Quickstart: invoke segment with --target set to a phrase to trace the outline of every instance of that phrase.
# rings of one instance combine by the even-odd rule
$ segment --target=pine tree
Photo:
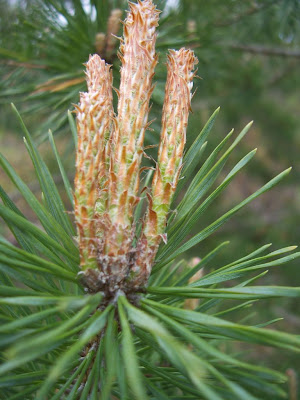
[[[0,158],[1,166],[39,219],[41,227],[37,227],[26,218],[1,187],[0,213],[20,245],[15,247],[4,238],[0,238],[1,302],[1,349],[0,383],[3,399],[126,399],[133,396],[137,399],[278,399],[284,397],[286,376],[269,368],[251,363],[236,352],[235,343],[271,346],[281,351],[300,351],[299,336],[264,328],[273,321],[253,325],[232,321],[231,315],[241,310],[245,316],[249,307],[255,307],[257,300],[278,297],[300,297],[300,289],[295,287],[259,286],[252,283],[267,273],[266,268],[278,266],[298,257],[294,246],[272,251],[266,245],[227,264],[215,266],[211,263],[229,242],[219,243],[199,260],[189,259],[189,250],[206,239],[251,201],[275,186],[289,173],[290,169],[284,171],[247,198],[193,236],[193,229],[207,209],[255,155],[255,150],[248,153],[235,165],[222,182],[213,187],[226,162],[252,125],[248,124],[230,145],[231,131],[217,146],[191,179],[207,143],[207,139],[219,111],[215,111],[186,153],[184,149],[197,59],[191,49],[171,50],[168,55],[167,73],[158,158],[153,168],[141,168],[142,157],[146,151],[143,144],[149,127],[148,116],[153,74],[157,59],[155,52],[156,31],[159,14],[152,0],[145,0],[131,5],[124,24],[124,34],[121,44],[121,78],[116,115],[112,103],[112,77],[109,65],[97,55],[91,56],[86,65],[87,91],[81,94],[76,111],[77,129],[70,115],[70,125],[76,145],[76,174],[73,192],[51,133],[49,138],[60,169],[66,192],[74,208],[76,231],[56,187],[52,177],[18,111],[14,108],[25,135],[25,146],[32,160],[42,193],[42,203],[37,199],[4,157]]]

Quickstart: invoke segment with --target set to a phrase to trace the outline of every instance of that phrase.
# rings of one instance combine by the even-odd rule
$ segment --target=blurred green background
[[[226,192],[207,212],[201,223],[203,227],[225,212],[283,169],[293,165],[293,171],[285,182],[255,201],[213,236],[191,252],[188,257],[201,256],[224,240],[231,242],[215,262],[216,267],[272,241],[274,249],[287,245],[298,245],[300,235],[300,134],[299,92],[300,86],[300,4],[299,0],[181,0],[155,1],[162,11],[157,46],[160,60],[155,79],[157,83],[153,98],[152,118],[157,118],[147,139],[150,144],[158,143],[160,115],[164,92],[166,52],[168,48],[193,47],[199,59],[198,74],[202,79],[197,80],[188,133],[188,145],[192,141],[214,110],[221,105],[221,111],[209,140],[206,155],[234,127],[237,133],[251,119],[255,122],[250,132],[234,154],[222,174],[221,179],[244,154],[257,146],[258,152],[247,171],[240,174],[229,187]],[[74,172],[74,151],[65,113],[78,101],[78,93],[85,88],[83,66],[89,55],[96,52],[112,64],[114,73],[118,72],[117,41],[109,41],[110,33],[121,35],[119,16],[125,17],[126,1],[118,0],[27,0],[0,0],[0,66],[1,72],[0,95],[0,148],[35,192],[40,190],[33,177],[33,169],[25,152],[19,127],[8,104],[13,100],[24,117],[28,128],[33,133],[55,177],[60,185],[58,170],[47,142],[47,132],[50,127],[56,135],[59,150],[71,179]],[[261,302],[259,315],[249,317],[261,323],[283,315],[284,320],[276,323],[279,328],[296,333],[300,330],[299,304],[292,299]],[[291,369],[299,375],[300,361],[298,356],[291,354],[274,355],[271,349],[261,349],[250,355],[259,361],[273,364],[283,370]],[[296,261],[285,267],[272,270],[260,283],[299,286],[300,272]],[[24,204],[4,175],[0,172],[4,187],[21,208]],[[118,76],[113,83],[118,87]],[[8,235],[3,226],[0,231]]]

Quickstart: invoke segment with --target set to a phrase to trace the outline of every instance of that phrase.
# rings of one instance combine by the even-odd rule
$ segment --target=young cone
[[[163,110],[161,138],[158,155],[158,160],[152,184],[152,196],[148,196],[149,202],[149,207],[145,217],[143,230],[137,249],[137,256],[134,271],[137,275],[134,283],[137,287],[146,283],[150,273],[158,247],[162,239],[166,240],[164,235],[168,213],[181,171],[183,154],[186,141],[186,132],[188,121],[188,117],[191,106],[193,79],[195,75],[194,68],[198,61],[193,51],[182,48],[178,51],[170,50],[167,63],[168,72]]]
[[[106,160],[109,155],[107,154],[109,147],[108,141],[111,129],[113,116],[112,93],[112,75],[109,67],[97,54],[90,57],[86,65],[86,69],[88,92],[80,94],[80,104],[76,106],[78,139],[78,145],[76,155],[76,168],[74,197],[75,207],[75,221],[77,226],[80,255],[80,264],[82,269],[97,268],[97,253],[102,246],[101,243],[104,238],[96,237],[97,230],[102,233],[103,229],[97,229],[95,217],[95,205],[97,200],[98,225],[101,224],[103,213],[106,207],[105,202],[105,188],[108,172]]]

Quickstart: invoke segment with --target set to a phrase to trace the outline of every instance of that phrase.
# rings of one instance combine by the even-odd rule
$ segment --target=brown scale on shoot
[[[119,91],[118,112],[116,130],[113,141],[114,151],[114,156],[111,161],[110,185],[108,211],[111,223],[111,234],[107,235],[105,253],[111,256],[126,255],[130,249],[132,238],[131,232],[134,206],[138,200],[139,180],[139,173],[143,150],[144,137],[148,122],[149,104],[153,89],[152,80],[157,62],[157,57],[155,53],[156,29],[158,22],[159,13],[151,1],[145,1],[138,4],[130,4],[130,11],[124,23],[124,36],[120,49],[120,58],[122,63],[121,72],[121,81]]]
[[[112,75],[109,66],[95,54],[89,60],[86,65],[86,70],[88,93],[80,93],[80,104],[76,106],[77,120],[78,142],[76,157],[76,168],[74,197],[75,207],[75,217],[78,233],[78,240],[80,253],[81,267],[84,270],[90,268],[97,268],[97,253],[100,246],[101,248],[101,241],[96,236],[97,226],[95,216],[96,212],[98,215],[98,222],[104,209],[105,187],[108,170],[105,160],[108,156],[108,139],[111,131],[113,114],[112,97]],[[96,202],[97,200],[97,206],[95,210]]]
[[[152,183],[152,192],[149,198],[149,206],[145,217],[142,235],[138,244],[137,257],[135,268],[137,274],[136,285],[139,286],[146,282],[150,274],[157,250],[162,239],[166,240],[164,234],[166,226],[167,217],[174,193],[176,189],[182,166],[183,153],[186,141],[186,132],[188,121],[188,117],[191,106],[192,89],[193,85],[192,81],[195,75],[194,66],[198,61],[191,50],[181,49],[178,51],[170,50],[167,63],[168,72],[163,110],[161,136],[158,154],[158,160]]]
[[[142,233],[135,248],[132,242],[135,236],[134,211],[139,201],[140,175],[145,133],[149,125],[148,119],[150,98],[153,91],[152,81],[157,60],[155,52],[156,30],[158,23],[159,12],[150,0],[144,0],[134,4],[130,3],[130,10],[124,23],[124,36],[121,40],[120,59],[122,63],[120,87],[118,91],[118,106],[116,118],[112,106],[112,78],[108,65],[97,56],[92,56],[87,64],[88,93],[81,94],[80,104],[77,108],[78,141],[77,168],[75,183],[75,211],[84,286],[93,291],[102,290],[108,293],[115,293],[119,288],[127,292],[139,290],[146,285],[158,247],[164,235],[168,213],[172,199],[180,174],[186,137],[186,131],[191,100],[192,82],[194,75],[194,67],[197,61],[192,51],[183,49],[178,51],[170,50],[168,58],[168,74],[163,111],[161,139],[159,148],[158,161],[153,179],[151,195],[149,193],[149,206],[144,218]]]

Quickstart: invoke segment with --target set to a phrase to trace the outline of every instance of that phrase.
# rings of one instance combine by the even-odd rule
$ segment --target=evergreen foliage
[[[235,354],[234,342],[275,347],[282,351],[300,352],[300,341],[298,336],[265,328],[276,321],[258,321],[253,325],[234,320],[235,313],[241,309],[246,316],[248,308],[255,308],[258,300],[279,297],[300,297],[300,289],[295,287],[255,286],[254,282],[270,270],[300,256],[292,247],[269,251],[269,244],[226,265],[214,265],[214,258],[229,242],[219,243],[191,269],[189,260],[177,258],[212,234],[245,205],[277,184],[288,174],[289,170],[284,171],[250,196],[192,237],[188,238],[193,226],[216,197],[221,194],[237,173],[249,163],[256,151],[251,152],[235,165],[222,183],[213,190],[213,185],[227,158],[248,130],[248,125],[229,146],[222,143],[203,164],[187,190],[192,195],[177,202],[178,214],[172,214],[167,230],[169,240],[167,245],[162,245],[147,288],[130,300],[120,294],[110,305],[102,302],[103,293],[86,294],[78,280],[79,254],[74,242],[75,231],[49,172],[29,134],[18,115],[24,131],[25,145],[34,165],[43,195],[43,203],[39,202],[27,186],[18,176],[7,160],[1,155],[1,166],[39,219],[41,227],[31,224],[1,188],[0,214],[12,231],[20,246],[14,246],[2,237],[0,242],[1,298],[1,338],[2,358],[0,386],[3,399],[97,399],[100,391],[102,399],[125,399],[132,395],[138,399],[241,399],[280,399],[284,394],[285,374],[244,361],[245,356]],[[188,176],[193,170],[201,148],[205,142],[219,110],[210,119],[185,156],[184,172]],[[67,192],[71,193],[71,186],[62,167],[63,163],[56,152]],[[195,282],[192,278],[199,270],[204,271]],[[191,308],[185,299],[197,299]],[[192,193],[204,195],[202,199]]]
[[[32,161],[42,196],[41,202],[16,172],[4,156],[0,156],[1,167],[34,213],[39,223],[31,223],[0,186],[0,215],[16,238],[18,245],[12,245],[5,237],[0,237],[0,345],[1,351],[0,380],[1,396],[6,400],[113,399],[192,399],[225,400],[230,399],[263,400],[285,398],[287,390],[285,374],[267,367],[251,363],[242,350],[266,346],[276,348],[278,352],[300,352],[300,336],[268,328],[279,319],[265,321],[259,318],[249,323],[248,311],[257,309],[259,300],[274,298],[300,298],[300,287],[270,286],[256,285],[256,281],[266,275],[270,268],[278,267],[300,256],[295,245],[272,251],[269,244],[226,262],[219,262],[229,242],[215,243],[206,255],[200,246],[226,223],[253,200],[270,190],[289,174],[290,168],[281,172],[259,189],[223,214],[214,211],[214,220],[198,230],[198,225],[212,205],[224,194],[227,187],[241,173],[254,157],[256,149],[246,153],[227,172],[228,165],[251,127],[251,122],[232,140],[233,130],[215,146],[210,134],[219,112],[215,111],[184,155],[180,181],[175,192],[166,230],[167,243],[160,244],[147,286],[135,288],[130,294],[118,290],[111,299],[104,290],[94,292],[86,290],[80,278],[80,257],[73,220],[73,190],[51,131],[49,137],[66,192],[61,196],[50,172],[18,111],[12,106],[23,132],[25,147]],[[146,202],[145,189],[151,180],[151,172],[143,176],[139,192],[140,202],[133,217],[136,225],[136,240],[143,230],[142,219]],[[77,149],[77,133],[73,117],[69,112],[69,127]],[[202,258],[191,260],[191,250],[197,245]],[[47,0],[46,5],[57,15],[58,2]],[[213,148],[208,157],[204,157],[206,145],[212,141]],[[86,15],[79,1],[74,1],[80,16]],[[79,88],[74,85],[74,93],[68,92],[67,103]],[[61,75],[61,83],[72,78]],[[95,1],[95,7],[108,3]],[[90,21],[80,21],[77,27]],[[68,203],[64,204],[62,197],[68,199]],[[58,120],[54,111],[53,120]]]

